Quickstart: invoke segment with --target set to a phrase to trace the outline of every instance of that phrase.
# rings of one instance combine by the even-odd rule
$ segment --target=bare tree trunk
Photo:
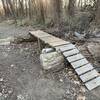
[[[5,0],[1,0],[3,7],[3,8],[6,16],[7,11],[6,13],[6,7],[4,1]]]
[[[97,5],[96,3],[97,8],[96,13],[96,19],[97,23],[100,23],[100,0],[97,0]]]
[[[38,22],[45,23],[45,13],[44,6],[42,0],[37,0],[38,7],[37,5],[38,9],[38,19],[37,17]]]
[[[87,0],[84,0],[84,6],[86,6],[87,2]]]
[[[33,11],[33,15],[36,16],[37,16],[37,14],[38,10],[37,12],[36,0],[32,0],[32,5],[33,9],[32,7]]]
[[[62,5],[62,0],[51,0],[51,5],[49,9],[52,8],[52,12],[53,20],[54,23],[59,24],[60,22],[61,15]]]
[[[8,5],[7,0],[2,0],[2,3],[4,10],[6,18],[7,16],[8,18],[10,13]]]
[[[7,3],[9,11],[13,17],[14,16],[15,16],[13,4],[12,4],[11,0],[7,0]]]
[[[76,0],[69,0],[68,10],[68,14],[71,16],[73,16],[74,15],[75,3]]]
[[[25,15],[24,12],[24,9],[23,0],[19,0],[19,17],[20,15],[22,19]]]
[[[27,0],[25,0],[25,14],[26,18],[28,14],[28,5]]]
[[[81,0],[79,0],[78,3],[78,7],[80,7],[80,4]]]
[[[29,3],[29,17],[31,20],[33,16],[33,12],[32,8],[33,10],[32,5],[32,0],[29,0],[28,5]]]

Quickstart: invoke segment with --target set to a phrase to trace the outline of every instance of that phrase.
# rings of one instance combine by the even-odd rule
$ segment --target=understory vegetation
[[[55,27],[59,27],[60,31],[61,29],[66,32],[72,31],[76,31],[81,33],[88,30],[91,25],[99,25],[100,15],[100,10],[99,3],[100,5],[100,0],[1,0],[1,5],[0,12],[1,18],[6,19],[13,19],[15,24],[22,26],[27,25],[25,26],[32,25],[44,26],[48,28]]]

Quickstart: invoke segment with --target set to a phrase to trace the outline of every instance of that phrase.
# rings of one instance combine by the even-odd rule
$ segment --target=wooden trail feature
[[[100,76],[98,72],[94,69],[93,65],[88,62],[88,61],[73,44],[67,41],[65,41],[49,34],[40,30],[36,30],[38,31],[30,31],[29,33],[38,39],[39,44],[39,48],[40,48],[40,44],[39,40],[40,40],[49,45],[57,50],[61,50],[61,51],[65,57],[68,62],[70,63],[77,74],[83,82],[89,91],[90,90],[91,90],[99,86],[100,86]]]

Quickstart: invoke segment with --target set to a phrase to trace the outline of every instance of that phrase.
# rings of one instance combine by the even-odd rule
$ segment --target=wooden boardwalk
[[[30,31],[29,33],[40,40],[41,40],[45,43],[48,44],[57,50],[61,50],[61,51],[67,60],[72,66],[74,70],[75,70],[77,74],[84,83],[88,90],[91,90],[99,86],[100,86],[100,76],[98,72],[94,69],[93,65],[88,62],[88,61],[73,44],[67,41],[65,41],[49,34],[40,30],[36,31]]]

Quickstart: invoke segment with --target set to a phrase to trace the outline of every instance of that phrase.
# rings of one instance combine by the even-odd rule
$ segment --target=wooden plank
[[[85,82],[86,87],[90,90],[94,89],[100,85],[100,76],[96,78],[86,83]]]
[[[85,59],[81,59],[81,60],[71,63],[72,67],[76,69],[77,68],[82,66],[88,63],[90,63]]]
[[[56,50],[61,50],[62,52],[76,48],[75,45],[71,44],[67,44],[69,45],[65,45],[56,47],[55,46]]]
[[[68,44],[69,44],[71,43],[63,40],[59,41],[51,42],[48,44],[54,47],[63,45]]]
[[[66,57],[71,56],[80,52],[79,51],[78,49],[74,49],[69,51],[63,52],[64,57],[65,56]]]
[[[49,34],[40,30],[36,30],[38,31],[32,31],[28,32],[30,33],[36,37],[38,38],[50,36],[53,36]]]
[[[60,41],[62,40],[53,36],[49,36],[47,37],[41,37],[40,39],[46,43],[50,44],[48,43],[52,42]]]
[[[67,58],[67,59],[69,62],[73,62],[77,60],[79,60],[85,57],[81,54],[77,54],[72,56]]]
[[[95,70],[93,70],[85,74],[80,76],[81,80],[84,82],[88,81],[100,75],[99,74],[96,70]]]
[[[87,65],[81,67],[75,70],[79,76],[80,75],[83,74],[93,69],[94,69],[92,65],[91,64],[87,64]]]

